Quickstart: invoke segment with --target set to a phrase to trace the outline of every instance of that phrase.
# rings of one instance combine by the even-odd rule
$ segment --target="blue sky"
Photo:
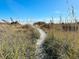
[[[69,0],[69,5],[67,5],[66,0],[0,0],[0,19],[9,19],[9,17],[11,17],[16,20],[17,18],[18,20],[21,19],[21,21],[27,21],[27,19],[34,19],[31,21],[35,21],[43,19],[43,20],[47,18],[49,18],[53,16],[54,18],[58,18],[59,16],[66,17],[67,15],[68,6],[72,5],[73,3],[75,10],[76,15],[78,18],[79,13],[78,9],[79,11],[79,0]]]

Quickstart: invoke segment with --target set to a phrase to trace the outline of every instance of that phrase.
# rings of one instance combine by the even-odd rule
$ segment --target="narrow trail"
[[[36,52],[35,50],[36,59],[43,59],[45,55],[46,54],[42,51],[44,51],[43,46],[42,46],[45,40],[46,36],[46,34],[42,29],[35,27],[32,25],[32,27],[36,29],[40,34],[40,36],[38,40],[37,38],[36,47]]]
[[[41,29],[37,28],[37,30],[38,30],[40,34],[40,38],[38,39],[36,44],[39,46],[41,46],[43,44],[46,37],[46,33]]]
[[[36,47],[36,53],[35,51],[36,55],[36,59],[43,59],[45,55],[44,52],[44,50],[42,46],[45,40],[46,36],[46,34],[42,29],[38,28],[36,29],[38,30],[40,34],[40,38],[37,40]]]

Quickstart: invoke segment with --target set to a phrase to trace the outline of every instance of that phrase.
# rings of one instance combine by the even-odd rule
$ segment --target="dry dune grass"
[[[0,59],[26,59],[30,58],[31,59],[36,59],[34,58],[35,54],[34,55],[35,48],[35,44],[37,38],[38,40],[39,35],[38,37],[38,32],[30,26],[29,28],[22,28],[22,26],[8,25],[0,25]]]
[[[30,26],[32,25],[28,25],[28,24],[26,25],[0,25],[0,59],[35,59],[35,49],[36,51],[35,47],[36,39],[40,38],[39,37],[39,33],[35,29]],[[79,39],[78,41],[79,37],[79,32],[77,31],[78,32],[74,31],[68,31],[66,32],[61,30],[60,25],[55,25],[57,26],[52,26],[51,29],[49,29],[43,28],[43,31],[44,29],[47,33],[47,36],[45,41],[43,45],[46,55],[45,59],[79,59]]]
[[[48,34],[44,44],[44,48],[45,50],[46,56],[49,56],[44,59],[79,59],[79,31],[66,31],[68,32],[61,30],[59,29],[61,28],[55,27],[51,29],[48,31]]]

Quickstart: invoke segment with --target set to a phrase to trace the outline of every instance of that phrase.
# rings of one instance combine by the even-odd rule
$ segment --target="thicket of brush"
[[[37,31],[36,30],[31,28],[32,29],[27,29],[23,31],[22,29],[22,31],[20,30],[19,32],[17,28],[16,30],[16,26],[8,25],[3,25],[5,26],[0,26],[0,59],[35,59],[35,46],[36,38],[37,40],[39,36]]]
[[[79,47],[78,49],[79,46],[77,46],[78,40],[74,43],[75,39],[67,39],[67,37],[63,39],[59,39],[54,36],[53,32],[52,30],[49,34],[48,32],[48,35],[43,45],[44,49],[45,56],[44,59],[79,59]],[[60,35],[61,35],[61,34],[60,33]]]

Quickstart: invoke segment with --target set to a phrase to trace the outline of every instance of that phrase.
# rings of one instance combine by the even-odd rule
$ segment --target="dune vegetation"
[[[43,45],[43,48],[44,48],[44,52],[46,54],[46,57],[44,59],[79,59],[79,41],[78,38],[76,39],[75,38],[77,34],[75,34],[75,32],[71,32],[72,33],[71,38],[69,37],[70,35],[68,34],[69,32],[67,33],[66,32],[63,32],[64,34],[62,35],[63,38],[61,38],[61,35],[62,33],[57,34],[57,37],[55,33],[56,31],[54,32],[54,31],[50,31],[48,32],[47,37]],[[76,35],[73,37],[73,33]],[[66,35],[64,35],[66,33]],[[68,35],[67,34],[68,34]],[[64,36],[64,37],[63,36]]]
[[[25,28],[21,28],[21,25],[20,28],[16,28],[18,27],[14,25],[0,25],[0,59],[35,59],[34,55],[35,56],[34,50],[35,52],[35,43],[38,38],[39,38],[39,34],[38,36],[39,32],[36,31],[38,30],[36,30],[30,26],[29,27],[28,29],[27,26],[28,25],[24,25],[26,26]]]
[[[3,25],[1,26],[0,27],[0,59],[36,59],[35,51],[36,49],[36,41],[40,36],[39,37],[39,32],[37,30],[33,28],[29,25],[22,25],[25,27],[20,26],[10,25]],[[51,30],[47,32],[47,35],[45,40],[43,44],[43,49],[45,50],[41,53],[45,53],[45,55],[44,59],[78,59],[79,57],[79,48],[78,44],[79,40],[72,37],[73,35],[72,33],[71,37],[73,38],[68,38],[70,37],[69,33],[68,36],[66,32],[62,32],[60,33],[60,31],[55,30],[51,29]],[[57,33],[58,33],[60,34],[56,34]],[[74,31],[73,33],[75,33]],[[61,36],[62,34],[62,38]],[[65,34],[67,35],[64,35]]]

